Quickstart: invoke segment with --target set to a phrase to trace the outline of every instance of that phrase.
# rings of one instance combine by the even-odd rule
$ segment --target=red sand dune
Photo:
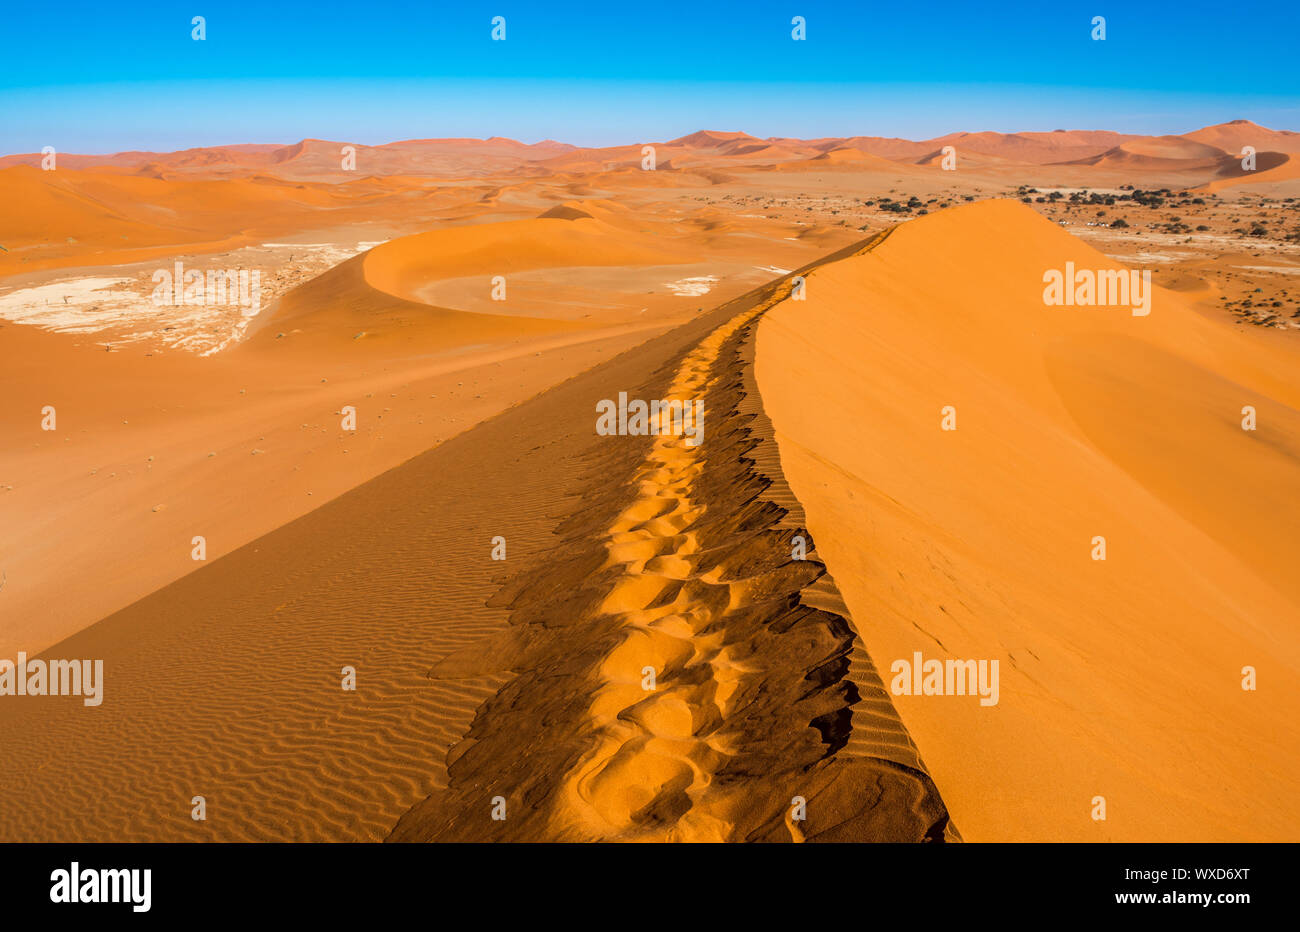
[[[1130,140],[1100,154],[1084,159],[1076,160],[1076,164],[1083,164],[1104,168],[1120,168],[1130,170],[1147,170],[1180,168],[1207,169],[1216,166],[1223,159],[1223,151],[1213,147],[1178,135]]]
[[[966,151],[1022,162],[1045,164],[1075,160],[1098,154],[1110,148],[1141,137],[1104,131],[1057,130],[1052,132],[1027,132],[1007,134],[986,132],[974,133],[953,133],[927,141],[928,149],[941,148],[945,145],[954,145],[960,153]]]
[[[974,840],[1283,840],[1300,832],[1300,728],[1293,713],[1300,699],[1300,583],[1293,566],[1300,516],[1300,347],[1202,317],[1172,292],[1157,289],[1148,318],[1111,308],[1043,306],[1043,275],[1069,261],[1094,270],[1120,266],[1015,201],[991,201],[946,210],[898,227],[875,249],[810,272],[805,302],[780,304],[759,326],[758,382],[777,434],[784,471],[808,514],[808,525],[878,669],[911,656],[1000,659],[1002,696],[994,708],[967,697],[898,696],[894,699],[964,837]],[[1258,409],[1259,431],[1241,430],[1243,404]],[[1242,691],[1243,666],[1258,668],[1260,690]],[[957,430],[940,430],[945,405],[956,406]],[[1094,535],[1107,538],[1107,560],[1091,559]],[[1107,798],[1107,820],[1091,819],[1094,796]]]
[[[855,147],[843,147],[832,149],[802,161],[781,163],[777,168],[791,171],[815,169],[819,170],[836,169],[878,171],[905,174],[910,170],[915,170],[912,166],[869,153]]]
[[[1239,158],[1244,146],[1252,146],[1259,152],[1267,151],[1289,153],[1300,153],[1300,133],[1274,130],[1260,126],[1248,120],[1234,120],[1227,123],[1207,127],[1184,134],[1184,138],[1215,147]]]

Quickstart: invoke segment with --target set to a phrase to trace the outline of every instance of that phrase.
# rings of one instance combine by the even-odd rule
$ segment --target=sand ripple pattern
[[[543,445],[552,424],[512,415],[457,437],[103,620],[46,652],[51,657],[105,658],[104,705],[90,710],[74,699],[10,698],[0,704],[0,841],[379,841],[403,813],[446,782],[445,751],[464,736],[477,708],[511,679],[510,672],[487,664],[445,679],[429,679],[430,666],[506,627],[506,611],[485,604],[501,584],[501,565],[488,559],[490,537],[509,527],[511,552],[519,561],[544,552],[553,524],[550,486],[563,474]],[[357,668],[356,692],[341,689],[343,665]],[[206,797],[207,821],[191,819],[191,799]]]

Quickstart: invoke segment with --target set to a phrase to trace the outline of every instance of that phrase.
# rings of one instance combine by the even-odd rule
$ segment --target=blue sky
[[[1300,130],[1300,69],[1295,66],[1300,3],[1216,3],[1024,2],[993,4],[917,2],[666,4],[661,2],[441,3],[350,2],[223,4],[189,3],[7,4],[0,34],[0,152],[35,151],[48,144],[65,153],[174,148],[240,142],[293,142],[309,136],[370,144],[413,137],[506,135],[532,142],[546,137],[586,145],[663,140],[702,128],[741,129],[762,136],[880,135],[925,138],[954,130],[1092,128],[1172,134],[1240,116],[1280,129]],[[1091,41],[1091,18],[1107,17],[1107,41]],[[791,41],[792,16],[806,17],[807,41]],[[491,19],[506,16],[507,41],[491,41]],[[207,40],[191,40],[192,16],[206,16]]]

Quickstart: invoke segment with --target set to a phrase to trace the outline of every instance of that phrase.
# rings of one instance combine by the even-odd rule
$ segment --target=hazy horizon
[[[522,138],[502,133],[474,136],[458,135],[393,137],[376,141],[349,136],[306,135],[291,140],[277,139],[251,139],[234,141],[210,142],[167,149],[153,149],[138,147],[122,148],[100,151],[76,150],[60,150],[60,154],[105,157],[133,152],[164,154],[191,150],[229,148],[246,146],[287,147],[310,141],[332,142],[377,147],[421,140],[444,141],[488,141],[492,139],[503,139],[530,146],[548,143],[595,149],[637,145],[650,143],[664,144],[699,133],[741,133],[763,141],[786,139],[806,141],[853,137],[896,138],[914,142],[922,142],[962,133],[974,134],[990,132],[1005,135],[1060,132],[1114,132],[1124,134],[1149,136],[1182,135],[1215,125],[1221,125],[1246,119],[1239,117],[1200,124],[1178,131],[1165,133],[1117,130],[1104,126],[1066,126],[1049,129],[952,129],[926,136],[905,136],[884,132],[849,132],[825,134],[818,136],[800,136],[788,133],[761,135],[749,132],[742,127],[701,126],[668,136],[630,138],[594,145],[586,145],[555,137]],[[40,155],[39,150],[23,151],[0,151],[0,158],[21,155]],[[1298,131],[1248,120],[1267,129],[1291,132]]]

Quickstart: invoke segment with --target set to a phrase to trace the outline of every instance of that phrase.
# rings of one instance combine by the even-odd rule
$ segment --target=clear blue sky
[[[63,152],[163,150],[238,142],[294,142],[306,136],[370,144],[415,137],[504,135],[528,141],[550,138],[585,145],[662,140],[704,128],[804,137],[863,134],[925,138],[956,130],[1108,129],[1171,134],[1239,117],[1280,129],[1300,130],[1300,2],[1142,2],[1047,0],[993,4],[918,0],[697,4],[614,0],[599,3],[439,2],[143,2],[126,4],[17,2],[6,3],[0,32],[0,153],[37,151],[48,144]],[[807,20],[807,41],[792,42],[790,20],[797,13]],[[1089,39],[1093,15],[1107,17],[1107,41]],[[507,41],[490,41],[491,18],[506,16]],[[207,41],[191,40],[192,16],[206,16]]]

